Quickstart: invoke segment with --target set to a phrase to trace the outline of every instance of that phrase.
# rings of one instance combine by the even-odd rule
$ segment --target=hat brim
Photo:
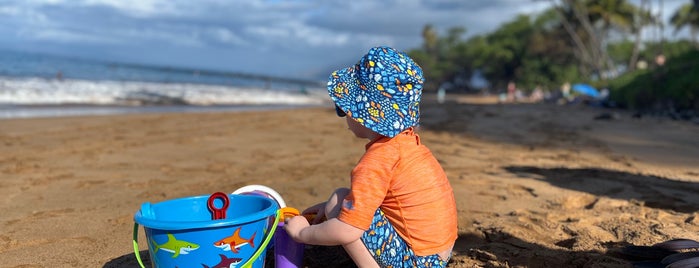
[[[338,107],[351,118],[352,116],[350,107],[355,99],[358,92],[358,88],[361,84],[357,76],[357,66],[353,64],[353,66],[335,71],[329,77],[327,88],[330,97],[337,107]]]

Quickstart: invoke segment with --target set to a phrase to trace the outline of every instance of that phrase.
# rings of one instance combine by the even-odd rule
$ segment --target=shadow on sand
[[[129,254],[123,255],[113,259],[103,265],[103,268],[136,268],[141,266],[138,263],[134,254],[130,252]],[[146,267],[151,267],[150,257],[148,251],[149,250],[142,250],[138,253],[140,253],[141,259]]]
[[[574,251],[562,249],[553,249],[525,241],[508,233],[492,228],[480,230],[484,236],[473,234],[460,234],[455,244],[454,254],[470,256],[469,258],[483,263],[483,267],[609,267],[631,267],[631,262],[620,258],[613,252],[622,245],[611,243],[604,245],[610,253],[591,251]],[[464,261],[452,260],[448,266],[452,267],[462,267]]]
[[[699,184],[672,180],[668,178],[595,168],[546,168],[531,166],[509,166],[504,169],[522,178],[535,179],[547,182],[557,187],[589,193],[593,195],[625,200],[637,200],[649,207],[686,213],[691,213],[699,210]],[[462,233],[457,240],[454,250],[454,254],[466,256],[488,267],[631,267],[631,263],[617,254],[614,251],[629,244],[611,242],[600,244],[608,251],[574,251],[563,248],[550,248],[524,240],[497,228],[497,227],[477,229],[480,233]],[[113,259],[104,264],[104,268],[140,267],[134,255],[130,253]],[[150,261],[147,249],[139,252],[145,265],[150,268]],[[449,267],[463,267],[464,258],[453,258]],[[322,265],[315,260],[316,265],[309,265],[305,267],[353,267],[350,265]],[[318,256],[307,251],[306,258],[323,259],[331,256]],[[268,260],[268,266],[273,267]]]
[[[455,255],[464,255],[484,263],[484,267],[504,267],[505,262],[508,266],[530,267],[629,267],[630,263],[615,256],[593,251],[581,252],[576,251],[551,249],[535,244],[527,242],[502,231],[491,228],[482,230],[483,235],[469,234],[460,234],[453,251]],[[133,253],[129,253],[113,259],[104,264],[102,268],[135,268],[140,267]],[[309,256],[307,251],[305,268],[344,267],[357,267],[345,261],[341,266],[333,259],[334,265],[324,265],[319,262],[320,259],[326,259],[332,256],[323,256],[316,258]],[[147,249],[140,251],[142,261],[146,267],[152,267]],[[453,258],[447,267],[458,267],[461,262]],[[268,256],[267,267],[274,267],[273,261]],[[607,245],[610,249],[618,247],[618,245],[611,244]],[[349,258],[345,256],[336,256],[336,259]]]
[[[584,252],[552,249],[524,241],[507,233],[494,229],[485,229],[482,236],[471,234],[460,234],[455,244],[454,254],[470,256],[470,258],[484,263],[484,267],[503,267],[504,262],[511,267],[517,266],[522,267],[630,267],[630,263],[615,256],[593,251]],[[103,268],[136,268],[140,266],[136,260],[135,255],[131,253],[115,258],[104,264]],[[344,261],[342,265],[323,265],[316,261],[305,260],[308,268],[343,267],[357,267]],[[139,251],[145,267],[151,267],[148,250]],[[447,267],[458,267],[461,262],[453,258]],[[268,257],[267,267],[275,267]],[[617,245],[609,244],[610,250],[619,246]],[[338,256],[338,258],[348,258],[345,256]],[[307,255],[306,258],[315,258]]]
[[[522,178],[535,179],[547,182],[554,186],[588,193],[598,196],[605,196],[610,198],[628,200],[638,200],[648,207],[686,213],[691,213],[699,210],[699,187],[699,183],[677,181],[667,178],[649,175],[635,174],[624,172],[595,168],[544,168],[532,166],[509,166],[504,169]]]

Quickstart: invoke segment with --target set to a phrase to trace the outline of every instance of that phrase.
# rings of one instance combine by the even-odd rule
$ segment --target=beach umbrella
[[[574,84],[572,87],[573,90],[581,94],[589,96],[595,98],[599,96],[600,94],[598,90],[592,86],[587,84]]]

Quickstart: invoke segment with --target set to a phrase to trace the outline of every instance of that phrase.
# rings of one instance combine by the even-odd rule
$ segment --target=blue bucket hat
[[[419,120],[419,107],[424,79],[422,70],[406,53],[384,46],[371,48],[354,66],[332,72],[327,86],[330,97],[339,109],[364,126],[384,136],[393,137],[408,128],[417,125]]]

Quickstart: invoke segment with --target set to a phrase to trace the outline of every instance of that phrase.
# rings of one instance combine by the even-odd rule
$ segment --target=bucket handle
[[[140,267],[145,268],[144,264],[142,262],[139,250],[138,243],[138,231],[139,225],[135,221],[134,225],[133,236],[133,241],[134,253],[136,257],[137,261],[140,265]]]
[[[276,230],[279,221],[282,216],[282,212],[280,208],[279,210],[276,211],[275,219],[273,224],[268,233],[264,241],[252,256],[246,263],[241,266],[241,268],[249,268],[251,267],[253,262],[257,259],[266,248],[268,244],[271,240]]]
[[[275,214],[275,218],[274,222],[271,227],[262,244],[258,248],[248,261],[245,262],[240,268],[247,268],[251,267],[253,262],[259,257],[267,246],[274,234],[278,225],[280,218],[283,217],[282,213],[282,209],[278,209]],[[139,224],[135,222],[134,224],[133,237],[133,242],[134,252],[137,261],[141,268],[146,268],[142,261],[141,258],[138,245],[138,232]]]

